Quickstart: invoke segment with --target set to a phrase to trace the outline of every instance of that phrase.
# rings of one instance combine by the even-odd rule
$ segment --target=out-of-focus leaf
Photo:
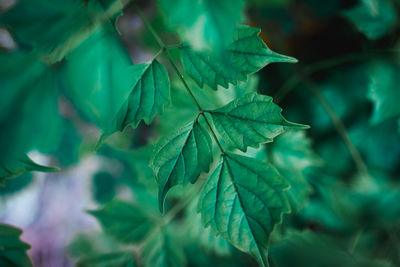
[[[79,267],[136,267],[134,256],[132,252],[111,252],[113,253],[94,254],[90,254],[82,258],[77,262],[76,266]]]
[[[117,115],[117,127],[121,132],[127,125],[131,124],[136,128],[140,121],[144,120],[146,124],[150,124],[154,118],[157,112],[162,112],[165,105],[169,103],[169,93],[170,85],[167,71],[163,65],[156,60],[154,60],[150,63],[145,63],[132,66],[130,72],[130,76],[134,78],[133,89],[129,96],[128,100],[124,104],[119,111]]]
[[[251,93],[238,98],[221,108],[209,112],[218,131],[224,139],[230,146],[246,151],[248,146],[254,147],[258,147],[260,143],[264,143],[271,142],[277,136],[290,129],[307,129],[309,126],[293,123],[286,120],[281,114],[281,108],[272,102],[272,97]]]
[[[359,0],[359,4],[351,9],[344,12],[345,17],[347,17],[364,35],[370,39],[378,39],[382,37],[388,33],[392,28],[396,20],[396,15],[395,10],[392,5],[390,1],[384,0]]]
[[[143,265],[146,267],[182,267],[186,266],[186,259],[182,247],[173,239],[174,235],[169,234],[166,229],[162,228],[155,234],[151,238],[146,244],[143,251]]]
[[[213,159],[212,148],[212,141],[206,129],[197,120],[182,128],[171,135],[166,137],[159,142],[154,151],[154,156],[151,162],[152,167],[155,171],[157,182],[159,186],[159,203],[161,211],[163,210],[163,205],[165,197],[169,189],[173,186],[190,182],[195,183],[201,172],[208,172],[209,166]]]
[[[20,240],[20,236],[23,232],[21,230],[5,224],[0,224],[0,266],[30,267],[30,266],[34,267],[26,251],[32,247],[30,245]]]
[[[314,233],[310,231],[298,232],[290,231],[286,236],[270,249],[270,253],[273,263],[278,266],[287,267],[291,266],[328,267],[340,266],[369,267],[373,267],[377,266],[382,267],[389,267],[394,266],[389,262],[375,259],[368,255],[361,255],[357,253],[349,252],[347,248],[349,246],[342,240],[333,238],[321,233]]]
[[[242,19],[242,10],[244,6],[244,0],[238,0],[227,1],[221,0],[206,0],[202,1],[182,0],[160,0],[160,8],[164,11],[168,25],[179,32],[184,41],[190,42],[192,46],[198,49],[213,49],[218,50],[228,45],[231,40],[237,25]]]
[[[33,178],[31,173],[26,173],[18,177],[18,179],[12,179],[8,180],[5,186],[0,186],[0,197],[5,197],[12,194],[17,193],[25,189],[31,185]]]
[[[218,165],[204,186],[203,190],[199,203],[199,208],[202,215],[202,220],[205,227],[211,226],[214,231],[240,250],[250,254],[263,266],[268,266],[267,254],[268,250],[269,237],[275,225],[281,223],[283,214],[290,212],[290,207],[284,191],[289,186],[274,168],[266,163],[260,162],[254,159],[229,153],[226,153],[221,159]]]
[[[112,200],[116,193],[116,188],[115,190],[116,183],[115,178],[110,174],[106,172],[98,172],[93,176],[92,187],[93,198],[100,203],[105,203]]]
[[[218,85],[228,88],[229,83],[236,84],[240,81],[246,81],[248,75],[256,72],[271,63],[279,62],[296,63],[296,59],[273,52],[267,46],[259,36],[260,30],[252,27],[242,25],[236,29],[233,42],[226,49],[226,56],[222,59],[216,57],[212,54],[207,52],[199,52],[186,45],[181,46],[181,58],[183,66],[187,72],[198,84],[201,88],[205,84],[209,85],[212,89],[217,90]]]
[[[0,177],[14,177],[21,174],[26,170],[35,168],[39,170],[38,166],[27,160],[25,155],[32,149],[37,149],[45,152],[55,150],[60,140],[60,118],[58,113],[57,102],[58,85],[57,82],[58,76],[57,70],[51,69],[36,58],[34,54],[28,54],[21,52],[12,52],[10,53],[0,53],[0,76],[1,92],[0,105],[2,109],[0,113],[0,166],[1,172]]]
[[[0,169],[0,185],[5,185],[7,179],[15,178],[23,174],[31,171],[48,172],[55,172],[60,170],[56,167],[51,167],[40,165],[31,160],[29,157],[24,155],[16,159],[11,160],[7,162],[2,162]]]
[[[313,190],[311,186],[304,176],[304,170],[310,166],[315,166],[320,164],[320,159],[313,151],[311,147],[311,140],[307,138],[304,131],[288,131],[277,138],[272,144],[272,160],[275,166],[284,178],[288,181],[291,186],[287,193],[291,206],[292,210],[297,211],[304,207],[307,203],[309,197]]]
[[[113,133],[117,130],[116,117],[123,104],[124,104],[133,88],[132,80],[138,77],[132,77],[130,72],[131,60],[129,56],[118,39],[115,30],[110,27],[104,27],[94,34],[91,37],[81,44],[71,53],[67,57],[65,72],[65,77],[66,87],[68,94],[78,109],[82,111],[107,134]]]
[[[371,76],[369,85],[368,98],[373,102],[374,106],[374,114],[373,112],[372,122],[376,124],[393,117],[400,117],[400,104],[399,106],[400,92],[399,86],[400,78],[400,66],[396,64],[382,63],[375,63],[371,68]]]
[[[220,236],[216,236],[210,227],[206,228],[202,225],[201,214],[197,210],[198,203],[198,199],[197,199],[191,203],[186,210],[187,212],[184,223],[188,236],[192,238],[190,241],[197,243],[203,250],[211,254],[215,254],[221,256],[225,256],[229,257],[230,253],[232,249],[231,245],[224,239]]]
[[[104,1],[87,1],[85,4],[78,0],[56,0],[52,1],[28,0],[21,0],[12,8],[0,17],[0,25],[5,25],[11,28],[16,35],[20,44],[30,47],[40,54],[46,54],[45,59],[52,63],[62,60],[65,56],[88,38],[100,28],[104,24],[121,14],[122,6],[119,0],[113,1],[113,4],[105,5]]]
[[[105,204],[104,207],[99,210],[92,210],[88,212],[97,219],[106,233],[124,243],[137,243],[144,239],[144,238],[154,226],[152,220],[139,208],[135,205],[115,199]]]

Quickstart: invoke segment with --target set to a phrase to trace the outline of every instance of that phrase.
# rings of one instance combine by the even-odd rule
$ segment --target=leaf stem
[[[157,33],[147,19],[143,13],[133,0],[133,4],[139,15],[154,38],[161,48],[161,52],[157,52],[156,56],[165,51],[167,58],[171,65],[183,84],[186,90],[191,97],[195,104],[199,112],[199,115],[202,115],[211,132],[213,137],[222,153],[223,154],[225,153],[222,146],[219,141],[210,123],[205,115],[203,110],[189,86],[185,80],[182,74],[173,60],[169,50],[174,48],[179,47],[179,45],[169,46],[165,45],[165,44]],[[198,119],[198,117],[195,118]]]
[[[177,74],[184,85],[185,88],[193,100],[195,102],[196,106],[201,113],[202,109],[190,88],[189,87],[183,77],[178,68],[174,62],[169,51],[169,47],[165,45],[165,44],[157,33],[152,26],[143,13],[134,1],[133,0],[133,5],[135,8],[153,37],[161,48],[163,52],[165,52],[168,59],[174,70]]]
[[[220,142],[213,129],[204,112],[199,113],[202,115],[211,132],[213,137],[217,144],[222,154],[225,154],[225,152]]]

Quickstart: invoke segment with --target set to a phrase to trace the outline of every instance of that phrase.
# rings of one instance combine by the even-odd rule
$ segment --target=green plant
[[[60,168],[43,166],[33,161],[27,154],[33,149],[58,156],[62,166],[79,161],[77,155],[97,154],[118,161],[122,169],[106,167],[93,177],[94,198],[101,204],[100,208],[88,211],[101,224],[104,234],[78,235],[69,246],[70,254],[78,259],[77,266],[172,266],[237,265],[258,264],[262,266],[389,266],[397,263],[396,248],[383,258],[374,248],[380,247],[382,231],[387,231],[396,247],[399,212],[394,203],[400,199],[398,181],[389,183],[396,174],[400,145],[393,118],[400,124],[399,91],[396,85],[399,72],[398,63],[379,57],[399,53],[394,49],[375,50],[326,60],[297,68],[273,97],[258,93],[258,72],[271,63],[297,63],[297,59],[273,52],[261,38],[259,29],[242,24],[245,1],[205,0],[160,0],[159,5],[166,24],[150,22],[135,1],[81,0],[21,1],[0,16],[0,25],[5,25],[18,45],[18,49],[0,53],[1,105],[7,112],[0,115],[0,183],[6,187],[21,175],[28,177],[30,171],[55,172]],[[396,1],[360,1],[355,6],[340,13],[368,38],[375,40],[394,32],[398,5]],[[149,62],[134,64],[119,38],[118,19],[126,6],[133,8],[147,28],[142,37],[148,48],[156,51]],[[30,247],[19,239],[20,231],[2,223],[0,230],[0,263],[6,266],[32,266],[25,252]],[[315,127],[316,153],[305,130],[311,127],[286,120],[278,103],[299,86],[312,94],[299,94],[293,107],[301,106],[308,112],[290,113],[291,117]],[[373,102],[372,124],[379,125],[366,137],[365,114],[358,115],[360,125],[354,124],[350,133],[344,121],[353,112],[352,103],[367,111],[367,98]],[[312,75],[347,63],[371,59],[367,66],[353,66],[344,74],[328,73],[328,79],[314,81]],[[392,149],[386,165],[378,158],[386,152],[376,147],[376,136],[389,142]],[[357,85],[360,80],[367,84],[368,92],[337,92],[336,87]],[[95,136],[78,133],[80,125],[93,122],[102,132]],[[60,100],[76,109],[80,116],[57,112]],[[146,123],[158,141],[148,138],[140,145]],[[312,223],[324,225],[322,231],[299,231]],[[128,189],[132,197],[122,200],[117,189],[121,186]],[[275,1],[272,5],[285,6],[291,1]],[[376,260],[367,254],[371,251],[380,256]],[[333,178],[343,176],[351,182],[343,181]],[[257,1],[249,1],[248,5],[262,5]],[[381,212],[387,204],[391,212]],[[341,158],[335,158],[340,148]],[[274,243],[269,254],[270,240]],[[159,31],[169,33],[161,37]],[[359,242],[363,248],[355,250]],[[48,31],[42,29],[51,23]],[[257,263],[243,253],[251,255]],[[377,244],[372,250],[370,243]]]

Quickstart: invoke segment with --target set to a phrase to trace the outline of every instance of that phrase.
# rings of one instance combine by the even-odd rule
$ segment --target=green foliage
[[[159,192],[160,210],[163,211],[163,204],[167,191],[172,187],[179,184],[183,184],[188,182],[195,183],[197,179],[202,171],[208,172],[209,166],[213,159],[212,150],[212,142],[206,129],[197,121],[188,125],[160,141],[154,151],[155,156],[152,160],[151,164],[155,170],[157,182],[159,186]]]
[[[167,71],[163,65],[156,60],[154,60],[150,63],[131,66],[130,76],[135,78],[134,87],[127,100],[117,114],[117,127],[121,132],[127,125],[131,124],[136,128],[139,123],[142,119],[148,124],[150,124],[154,118],[157,112],[161,112],[164,106],[169,103],[169,80]]]
[[[392,64],[377,63],[371,67],[371,77],[368,94],[368,98],[373,101],[374,107],[374,111],[372,119],[372,122],[376,124],[393,117],[400,117],[400,107],[398,104],[398,99],[400,99],[400,90],[398,90],[397,86],[400,82],[398,80],[400,76],[400,67],[397,63],[396,65]]]
[[[69,254],[77,260],[77,266],[147,266],[151,267],[210,266],[326,266],[399,266],[399,197],[400,131],[398,37],[399,0],[360,0],[352,4],[337,0],[266,1],[222,0],[160,0],[158,9],[145,10],[154,2],[121,0],[21,0],[0,16],[0,153],[0,199],[6,199],[32,182],[32,171],[52,172],[60,169],[40,165],[29,157],[32,151],[44,154],[50,164],[68,167],[80,161],[84,156],[97,154],[98,167],[91,178],[92,199],[101,206],[87,212],[101,225],[101,230],[77,235],[68,248]],[[0,223],[0,266],[33,266],[26,252],[31,247],[19,239],[22,231]],[[297,63],[297,59],[274,52],[276,48],[302,59],[300,64],[275,64],[256,74],[270,63]],[[3,32],[9,33],[16,47],[3,47]],[[346,20],[338,20],[337,16],[343,16],[368,38],[360,38]],[[128,20],[117,21],[125,9]],[[137,23],[136,14],[140,16],[143,23]],[[151,23],[146,18],[155,15]],[[152,50],[157,43],[159,50]]]
[[[165,230],[161,229],[163,230],[159,231],[150,238],[143,251],[143,266],[149,267],[153,266],[162,267],[174,267],[185,266],[185,257],[182,250]]]
[[[180,0],[160,0],[160,6],[165,13],[168,24],[173,30],[177,28],[184,41],[188,41],[198,49],[214,49],[218,50],[228,45],[232,38],[237,23],[242,21],[242,11],[244,4],[244,0],[233,0],[228,2],[223,0],[208,0],[202,1]]]
[[[151,221],[146,214],[137,207],[129,203],[118,200],[114,200],[104,205],[103,209],[90,211],[88,212],[98,219],[104,230],[107,233],[124,243],[134,243],[143,239],[148,233],[152,227]]]
[[[81,259],[77,262],[77,266],[80,267],[107,267],[111,266],[120,267],[135,267],[136,265],[133,256],[131,252],[115,252],[111,253],[107,253],[105,254],[93,255],[87,256]]]
[[[268,266],[267,254],[268,246],[268,238],[275,225],[281,222],[282,218],[282,214],[290,212],[289,204],[284,191],[289,186],[286,182],[273,167],[266,164],[250,158],[228,153],[230,154],[223,155],[218,165],[205,185],[199,204],[199,208],[202,215],[202,219],[205,226],[210,226],[220,235],[237,248],[252,255],[264,266]]]
[[[396,14],[391,2],[387,0],[359,0],[358,5],[349,10],[345,11],[344,14],[357,28],[360,31],[367,37],[370,39],[378,39],[382,37],[388,33],[393,27],[395,23],[396,19]]]
[[[271,63],[278,62],[296,63],[296,59],[276,53],[269,49],[259,36],[260,30],[252,27],[242,25],[237,28],[234,35],[234,41],[227,47],[223,58],[219,58],[211,53],[202,51],[197,51],[185,45],[181,47],[181,58],[184,69],[198,84],[201,88],[205,83],[215,90],[219,84],[227,89],[229,83],[237,84],[237,82],[246,80],[248,75],[256,72]],[[229,68],[225,68],[228,64]]]
[[[33,266],[33,265],[26,252],[28,250],[32,247],[19,239],[20,235],[23,234],[21,230],[5,224],[0,224],[0,265],[3,266],[28,267]]]
[[[281,110],[277,105],[273,103],[271,97],[255,94],[248,94],[234,100],[225,106],[215,110],[209,111],[216,127],[218,131],[226,142],[230,145],[245,152],[248,146],[254,147],[258,147],[260,143],[272,142],[273,138],[281,134],[289,129],[307,129],[308,126],[289,122],[282,117]]]

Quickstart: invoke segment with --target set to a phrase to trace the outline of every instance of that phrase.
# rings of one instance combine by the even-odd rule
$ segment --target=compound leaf
[[[135,128],[143,118],[146,124],[150,124],[157,112],[161,112],[164,106],[169,103],[169,93],[170,85],[167,71],[163,65],[156,60],[154,60],[150,63],[139,64],[132,66],[130,75],[135,79],[133,82],[133,89],[129,96],[128,100],[124,104],[119,111],[117,115],[117,128],[121,131],[128,125],[132,123]]]
[[[307,129],[309,126],[294,123],[287,121],[281,114],[281,108],[272,102],[272,97],[251,93],[238,98],[221,108],[210,111],[210,113],[217,130],[228,144],[245,152],[248,146],[254,147],[258,147],[260,143],[272,142],[273,138],[281,134],[289,129]]]
[[[254,159],[243,156],[228,153],[223,155],[218,165],[204,186],[199,205],[203,223],[206,227],[210,225],[215,231],[234,246],[243,251],[252,255],[264,266],[268,266],[267,254],[269,237],[275,225],[281,222],[283,213],[291,212],[284,190],[288,189],[288,185],[274,168],[266,163],[260,162]]]
[[[181,46],[181,60],[186,72],[202,87],[204,83],[216,90],[218,85],[228,88],[229,83],[236,84],[240,81],[245,81],[248,75],[256,72],[271,63],[278,62],[296,63],[296,59],[276,53],[269,49],[259,36],[260,29],[250,27],[241,24],[236,30],[234,36],[234,40],[226,49],[225,56],[217,57],[211,53],[200,51],[196,51],[186,45]]]
[[[112,200],[103,207],[102,209],[89,211],[89,213],[97,219],[102,226],[105,232],[119,241],[125,243],[136,243],[141,241],[149,232],[154,226],[152,220],[140,209],[135,205],[119,200]]]
[[[212,141],[206,129],[196,120],[195,122],[187,125],[171,135],[164,138],[157,144],[151,164],[156,174],[156,178],[159,188],[159,200],[160,210],[163,211],[163,203],[168,190],[172,187],[179,184],[184,184],[188,182],[195,183],[201,172],[208,172],[209,166],[213,159],[212,150]]]
[[[0,224],[0,266],[30,267],[30,266],[34,267],[26,251],[30,249],[30,245],[20,240],[19,236],[23,233],[21,230],[5,224]]]

